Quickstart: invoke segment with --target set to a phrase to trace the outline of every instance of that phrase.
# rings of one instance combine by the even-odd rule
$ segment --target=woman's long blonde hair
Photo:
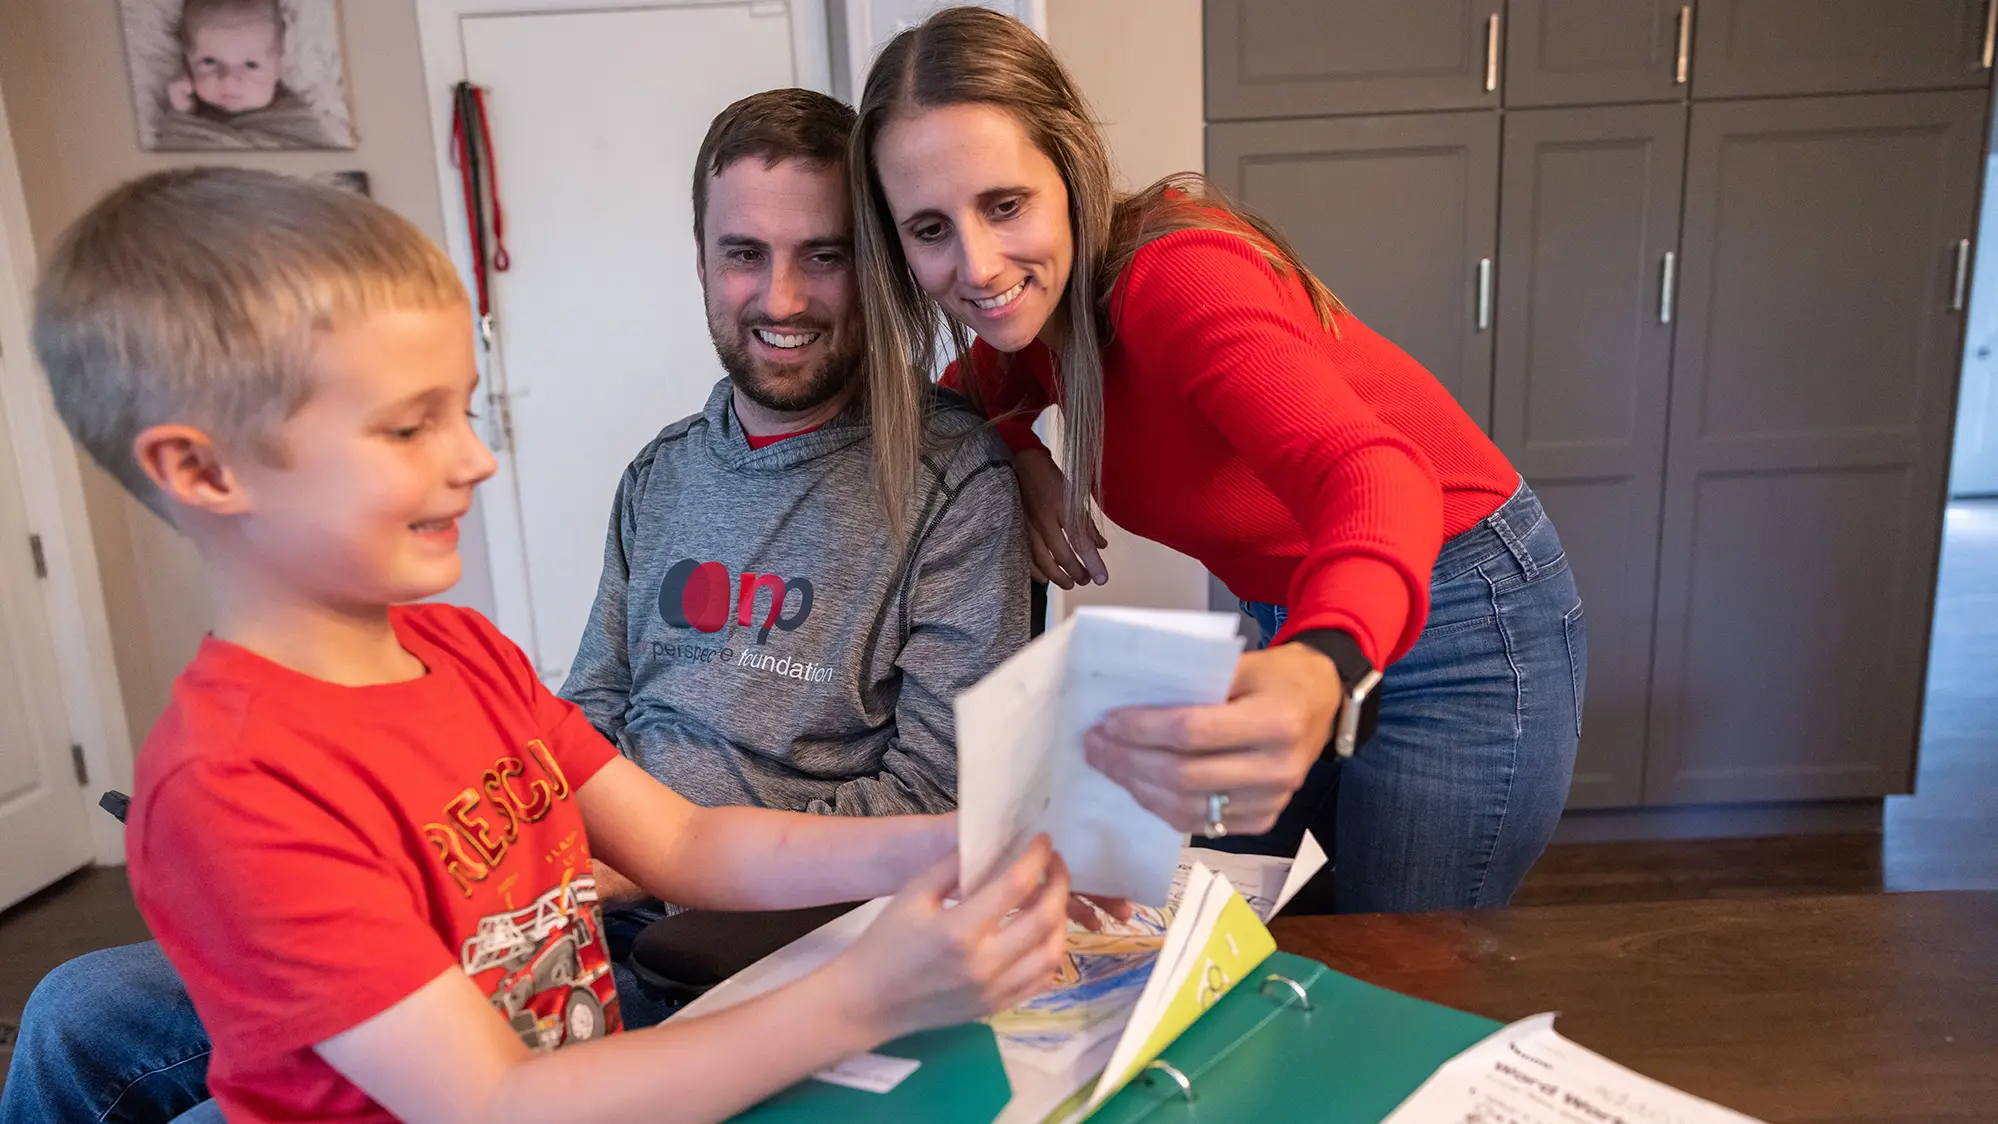
[[[923,385],[950,345],[968,395],[985,409],[979,384],[967,361],[971,335],[923,293],[904,255],[871,155],[882,129],[898,115],[957,104],[988,104],[1011,113],[1059,172],[1067,190],[1075,254],[1060,312],[1067,328],[1058,357],[1068,527],[1079,528],[1099,485],[1104,423],[1102,351],[1111,336],[1110,294],[1140,248],[1159,237],[1185,230],[1220,230],[1247,237],[1278,273],[1299,277],[1322,323],[1330,331],[1343,305],[1304,265],[1274,226],[1231,202],[1196,172],[1170,176],[1130,196],[1115,189],[1107,145],[1076,84],[1042,38],[1012,18],[982,7],[947,8],[897,35],[879,55],[866,81],[848,158],[856,214],[856,250],[869,349],[866,364],[874,433],[877,482],[894,526],[903,527],[921,450]]]

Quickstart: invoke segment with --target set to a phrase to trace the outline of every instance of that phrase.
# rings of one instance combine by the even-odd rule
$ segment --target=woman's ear
[[[133,440],[133,454],[142,471],[171,503],[177,506],[215,515],[237,515],[249,510],[248,490],[227,463],[212,438],[200,429],[180,424],[163,424],[144,429]]]

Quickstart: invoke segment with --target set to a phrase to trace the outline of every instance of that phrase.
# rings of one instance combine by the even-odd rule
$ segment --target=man
[[[697,257],[712,339],[726,372],[701,413],[669,426],[632,461],[619,485],[593,616],[563,692],[637,764],[698,804],[747,804],[859,816],[948,810],[955,806],[956,761],[950,701],[1026,641],[1028,571],[1015,481],[1006,452],[975,413],[941,395],[930,411],[924,473],[902,546],[877,495],[864,396],[861,328],[843,153],[853,114],[824,94],[783,89],[733,104],[716,119],[701,147],[693,187]],[[613,872],[601,868],[615,953],[662,909]]]
[[[1028,566],[1017,488],[1006,453],[973,412],[940,396],[930,411],[925,476],[899,541],[871,483],[872,448],[858,373],[863,349],[843,155],[853,112],[825,95],[781,89],[739,101],[716,118],[701,148],[693,182],[697,253],[712,339],[727,373],[702,413],[669,426],[635,458],[620,483],[596,605],[564,694],[630,758],[694,801],[861,815],[946,810],[955,805],[956,768],[950,700],[1026,641]],[[0,1122],[217,1120],[205,1086],[207,1039],[183,988],[155,944],[93,952],[55,970],[30,999],[0,1105]],[[625,959],[632,937],[664,911],[614,871],[598,866],[624,1025],[637,1029],[669,1012],[640,991]]]

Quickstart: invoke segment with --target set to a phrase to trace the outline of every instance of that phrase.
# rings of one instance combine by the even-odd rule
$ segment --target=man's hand
[[[1256,834],[1269,830],[1325,747],[1344,694],[1337,668],[1327,656],[1305,645],[1288,644],[1242,655],[1227,704],[1174,708],[1129,708],[1112,713],[1085,735],[1086,760],[1095,768],[1128,789],[1140,803],[1179,830],[1198,833],[1206,826],[1210,793],[1228,796],[1223,821],[1231,834]]]
[[[1084,513],[1081,527],[1065,530],[1067,479],[1046,448],[1033,447],[1015,454],[1014,465],[1028,526],[1033,571],[1037,580],[1053,583],[1064,589],[1087,584],[1104,584],[1109,577],[1099,552],[1109,544],[1091,517]]]

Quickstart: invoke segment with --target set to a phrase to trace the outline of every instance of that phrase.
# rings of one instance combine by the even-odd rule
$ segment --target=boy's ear
[[[247,490],[225,460],[211,437],[200,429],[180,424],[164,424],[147,428],[134,437],[133,454],[141,469],[165,497],[175,505],[214,515],[238,515],[248,510],[249,498]]]

